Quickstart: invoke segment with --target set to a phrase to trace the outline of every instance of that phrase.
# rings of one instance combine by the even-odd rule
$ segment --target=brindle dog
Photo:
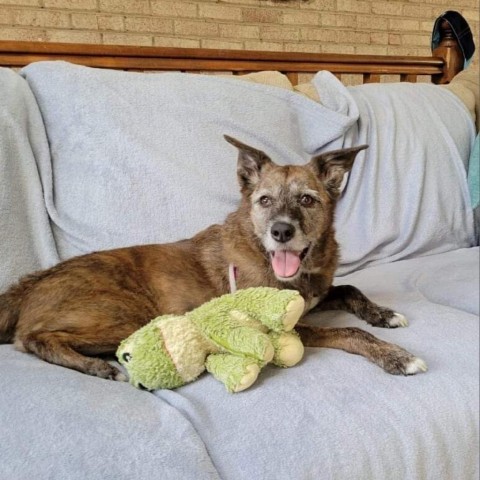
[[[334,209],[343,177],[352,167],[355,157],[365,146],[328,152],[315,157],[305,166],[278,166],[263,152],[225,136],[239,151],[237,171],[242,197],[238,209],[229,215],[223,225],[213,225],[189,239],[169,244],[139,246],[92,253],[67,260],[47,270],[27,275],[0,297],[0,342],[13,342],[18,349],[33,353],[46,361],[99,377],[124,380],[124,374],[97,355],[113,355],[121,341],[154,317],[164,314],[182,314],[213,298],[229,291],[229,266],[236,266],[238,288],[261,286],[297,289],[305,299],[308,308],[345,310],[378,327],[407,326],[404,316],[373,303],[353,286],[331,286],[338,260],[338,247],[334,237]],[[297,327],[305,346],[336,348],[364,356],[391,374],[414,374],[427,369],[425,363],[398,346],[387,343],[358,328],[324,328],[301,324]]]

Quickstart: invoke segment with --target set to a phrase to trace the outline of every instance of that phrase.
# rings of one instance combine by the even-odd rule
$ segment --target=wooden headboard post
[[[440,25],[440,34],[441,40],[437,48],[435,48],[432,52],[434,56],[442,58],[444,62],[443,74],[439,75],[435,75],[432,77],[432,81],[437,84],[445,84],[450,82],[454,77],[458,73],[463,69],[464,63],[463,55],[457,40],[448,21],[443,20]]]

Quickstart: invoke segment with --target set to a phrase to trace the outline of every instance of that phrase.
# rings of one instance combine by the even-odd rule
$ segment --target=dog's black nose
[[[285,243],[292,239],[294,235],[295,231],[295,227],[289,223],[281,222],[277,222],[272,225],[271,230],[271,234],[273,238],[277,241],[281,243]]]

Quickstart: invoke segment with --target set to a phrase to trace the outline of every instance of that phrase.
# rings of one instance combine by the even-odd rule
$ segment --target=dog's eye
[[[313,205],[315,201],[313,197],[307,194],[303,194],[300,199],[300,203],[302,206],[309,207]]]
[[[261,198],[260,196],[259,202],[261,206],[266,207],[270,206],[272,202],[270,198],[271,197],[266,196],[262,196]]]

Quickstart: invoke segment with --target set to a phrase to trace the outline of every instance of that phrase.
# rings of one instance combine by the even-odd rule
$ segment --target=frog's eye
[[[127,352],[126,352],[122,355],[122,358],[127,364],[131,358],[131,354]]]

